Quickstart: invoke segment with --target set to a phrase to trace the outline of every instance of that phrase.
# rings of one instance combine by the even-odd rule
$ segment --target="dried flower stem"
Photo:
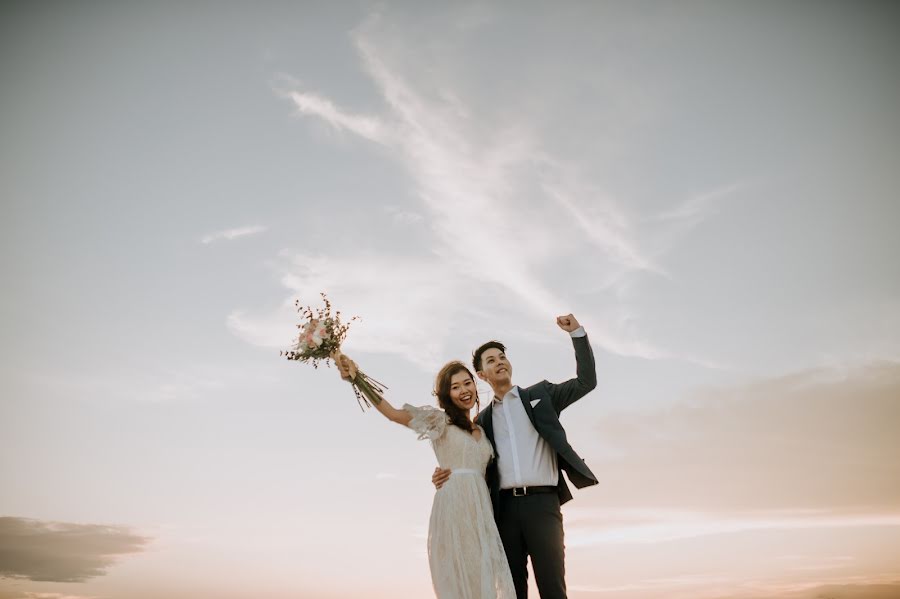
[[[357,371],[356,376],[351,382],[360,407],[364,412],[365,408],[380,404],[383,399],[384,391],[387,387],[383,384],[359,371]]]

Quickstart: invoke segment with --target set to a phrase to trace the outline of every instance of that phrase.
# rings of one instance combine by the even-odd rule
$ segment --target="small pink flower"
[[[315,319],[307,323],[301,332],[300,338],[306,345],[310,349],[315,349],[321,346],[327,337],[327,330],[325,324]]]

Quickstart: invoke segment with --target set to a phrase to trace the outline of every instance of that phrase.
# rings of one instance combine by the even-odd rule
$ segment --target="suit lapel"
[[[535,421],[535,417],[533,412],[533,408],[531,404],[531,396],[528,390],[519,387],[519,395],[524,409],[530,421],[535,429],[539,431]]]
[[[487,406],[483,412],[480,424],[492,445],[495,445],[492,421],[492,410],[493,404]]]

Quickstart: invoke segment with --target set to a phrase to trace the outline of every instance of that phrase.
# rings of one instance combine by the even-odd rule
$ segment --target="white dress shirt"
[[[557,486],[559,474],[556,452],[539,434],[530,421],[521,400],[518,387],[514,386],[500,401],[495,397],[492,408],[492,417],[495,444],[498,457],[498,469],[501,489],[528,486]],[[572,337],[581,337],[587,335],[582,326],[570,333]],[[532,398],[537,399],[549,400],[549,398]]]

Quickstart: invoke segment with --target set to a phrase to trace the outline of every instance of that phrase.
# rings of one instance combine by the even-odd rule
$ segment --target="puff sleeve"
[[[450,419],[443,410],[430,406],[424,406],[418,407],[408,404],[404,404],[403,409],[411,414],[412,418],[407,426],[418,433],[418,439],[423,440],[427,438],[434,441],[440,438],[445,432]]]

